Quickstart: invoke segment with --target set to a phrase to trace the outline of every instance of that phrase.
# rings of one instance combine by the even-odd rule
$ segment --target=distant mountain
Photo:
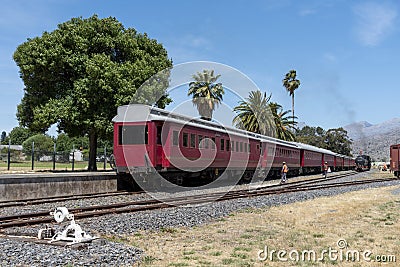
[[[361,150],[363,154],[369,154],[374,160],[379,161],[389,161],[389,146],[396,143],[400,143],[400,118],[395,118],[384,122],[374,125],[368,122],[364,121],[353,123],[349,125],[342,127],[348,131],[348,136],[353,140],[352,151],[353,155],[358,155]]]

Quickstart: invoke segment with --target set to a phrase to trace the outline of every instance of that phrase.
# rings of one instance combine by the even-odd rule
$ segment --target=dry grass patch
[[[129,243],[144,250],[147,256],[141,263],[142,266],[237,266],[337,266],[397,266],[393,263],[361,262],[331,261],[327,255],[323,261],[316,262],[310,261],[289,261],[285,263],[280,262],[275,254],[271,262],[269,258],[263,262],[258,260],[258,252],[268,245],[268,249],[292,251],[314,250],[318,253],[325,249],[331,248],[338,250],[337,242],[341,239],[346,240],[348,247],[341,251],[354,250],[362,251],[369,250],[373,252],[372,259],[378,254],[385,255],[395,255],[400,262],[400,240],[399,234],[400,202],[400,194],[391,194],[395,189],[400,193],[400,187],[396,186],[353,192],[331,197],[323,197],[313,200],[275,207],[242,211],[218,221],[202,226],[190,228],[176,228],[166,231],[142,231],[135,235],[128,237]]]

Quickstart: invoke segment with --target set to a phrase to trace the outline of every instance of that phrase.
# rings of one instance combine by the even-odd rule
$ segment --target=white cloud
[[[330,62],[336,62],[337,60],[336,56],[333,54],[328,52],[324,54],[323,57],[324,59]]]
[[[211,50],[212,52],[213,46],[211,41],[203,36],[197,35],[188,34],[183,36],[169,39],[165,40],[163,44],[167,49],[174,62],[174,64],[179,63],[195,60],[206,60],[211,58],[208,55]]]
[[[317,10],[312,8],[307,8],[305,9],[301,9],[299,13],[300,16],[305,16],[312,15],[317,13]]]
[[[395,21],[397,17],[397,13],[396,9],[391,6],[376,3],[368,2],[358,5],[354,8],[354,12],[356,15],[357,22],[356,23],[356,33],[357,37],[362,44],[368,46],[375,46],[382,42],[393,30]]]
[[[193,35],[187,35],[180,38],[179,43],[180,43],[185,46],[192,48],[206,49],[207,50],[211,48],[211,42],[207,39],[205,37]]]

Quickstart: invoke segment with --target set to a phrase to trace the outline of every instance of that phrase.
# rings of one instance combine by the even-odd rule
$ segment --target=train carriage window
[[[225,140],[221,138],[220,141],[220,149],[223,150],[224,150],[225,144]]]
[[[247,153],[247,147],[248,147],[246,142],[245,144],[244,142],[244,152]]]
[[[161,145],[162,141],[161,143],[162,138],[161,140],[162,128],[162,126],[157,126],[157,132],[156,141],[158,145]]]
[[[239,143],[240,142],[236,141],[236,152],[239,152]]]
[[[198,146],[199,148],[203,148],[203,137],[204,136],[200,135],[198,137],[199,141],[198,139]]]
[[[188,133],[183,133],[183,145],[184,147],[188,147]]]
[[[195,148],[196,146],[196,136],[195,134],[191,134],[190,137],[190,146],[191,148]]]
[[[274,148],[272,147],[268,147],[268,151],[267,154],[269,157],[274,156],[275,152]]]
[[[231,151],[234,152],[235,150],[235,142],[233,141],[231,141],[231,146],[230,144],[231,148]]]
[[[251,144],[249,142],[248,147],[248,152],[251,153]]]
[[[178,133],[178,131],[173,131],[172,140],[172,142],[174,146],[178,146],[179,142]]]
[[[121,126],[123,125],[119,126],[118,137],[118,144],[121,145],[129,145],[144,144],[148,144],[148,126],[141,125],[127,126]]]
[[[204,136],[204,138],[205,148],[208,149],[209,147],[209,138],[206,136]]]
[[[230,151],[230,141],[228,140],[226,140],[226,151]]]
[[[243,152],[243,142],[240,142],[240,152]]]
[[[216,148],[216,139],[217,138],[213,137],[210,139],[212,140],[211,144],[211,148],[214,149]]]

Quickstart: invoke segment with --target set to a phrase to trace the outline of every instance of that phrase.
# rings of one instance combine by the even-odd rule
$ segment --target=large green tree
[[[20,45],[14,54],[14,59],[20,69],[20,74],[25,86],[25,94],[18,107],[17,117],[21,124],[37,131],[43,132],[56,122],[59,130],[71,136],[88,136],[90,141],[89,170],[96,170],[96,157],[97,141],[99,137],[105,139],[110,138],[112,131],[111,119],[115,115],[117,107],[132,102],[151,104],[157,102],[158,106],[163,106],[171,100],[164,96],[168,80],[163,80],[159,86],[146,86],[141,92],[137,92],[138,88],[153,75],[162,70],[172,66],[172,61],[167,57],[167,52],[162,45],[145,34],[141,34],[132,28],[126,28],[116,19],[112,17],[101,19],[95,15],[87,19],[75,18],[59,25],[57,29],[52,32],[44,32],[42,36],[31,39]]]
[[[301,143],[307,144],[323,148],[325,148],[324,138],[326,132],[323,128],[319,127],[315,127],[305,126],[301,129],[297,129],[295,134],[296,136],[296,140]]]
[[[5,137],[4,143],[8,144],[10,140],[11,145],[22,145],[23,142],[27,139],[35,134],[27,128],[26,127],[16,126],[18,127],[14,127],[6,138]]]
[[[352,142],[350,138],[348,137],[347,132],[346,130],[341,127],[334,129],[330,129],[326,132],[324,140],[327,149],[328,149],[337,153],[351,156],[351,146]]]
[[[293,123],[294,121],[295,116],[294,107],[294,93],[296,89],[300,86],[300,80],[299,80],[296,78],[297,74],[295,70],[291,70],[287,73],[286,73],[285,77],[282,81],[283,85],[291,97],[292,95],[292,113]]]
[[[347,136],[347,131],[342,128],[330,129],[326,131],[320,127],[314,127],[306,126],[299,130],[296,131],[296,140],[299,142],[327,149],[340,154],[351,156],[351,148],[352,140]]]
[[[23,152],[27,155],[31,155],[32,151],[32,145],[34,142],[34,151],[37,156],[47,155],[51,155],[54,149],[54,141],[50,136],[42,134],[38,134],[30,137],[22,143],[23,148]]]
[[[249,97],[244,100],[239,102],[239,105],[234,108],[234,111],[238,113],[233,119],[233,124],[238,128],[253,132],[258,133],[265,135],[275,135],[274,119],[272,114],[269,108],[269,102],[271,98],[271,95],[267,96],[265,91],[263,95],[259,90],[249,92]]]
[[[282,106],[279,104],[275,102],[271,102],[270,104],[269,102],[269,107],[273,115],[274,121],[275,122],[276,136],[279,139],[289,141],[295,141],[295,127],[297,123],[292,116],[288,115],[291,111],[289,110],[284,111]]]
[[[5,141],[7,135],[5,131],[4,130],[1,134],[0,142],[2,145]]]
[[[193,104],[197,107],[199,113],[202,119],[207,120],[211,120],[213,112],[223,99],[224,90],[222,84],[223,83],[216,83],[220,75],[214,75],[214,70],[203,70],[203,72],[199,72],[191,77],[195,80],[189,84],[188,96],[192,95],[192,100]]]

